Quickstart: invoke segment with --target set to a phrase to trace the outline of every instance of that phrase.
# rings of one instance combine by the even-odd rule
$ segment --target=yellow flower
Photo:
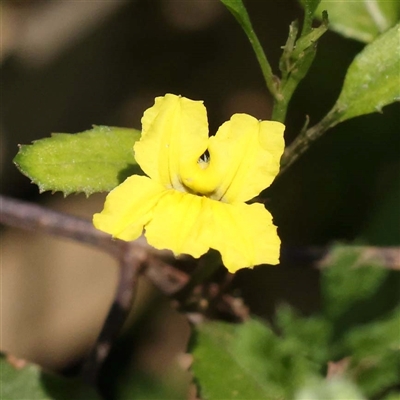
[[[259,121],[246,114],[236,114],[221,126],[215,136],[209,137],[206,110],[202,102],[168,94],[163,97],[156,98],[154,106],[145,111],[142,120],[142,138],[134,145],[135,157],[142,170],[149,176],[132,175],[108,194],[103,211],[94,215],[93,222],[96,228],[110,234],[116,238],[128,241],[136,240],[144,230],[148,243],[158,249],[170,249],[176,254],[188,254],[198,258],[211,248],[219,251],[225,266],[232,273],[243,267],[252,267],[259,264],[279,264],[280,241],[270,213],[260,203],[244,204],[271,184],[279,170],[279,163],[284,147],[283,131],[285,125],[272,121]]]

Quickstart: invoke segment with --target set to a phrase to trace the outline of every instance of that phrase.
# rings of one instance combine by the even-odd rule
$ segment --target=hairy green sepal
[[[101,126],[94,126],[93,129],[81,133],[73,134],[57,133],[48,138],[38,140],[29,145],[22,145],[14,161],[21,172],[39,186],[40,192],[49,191],[55,192],[60,190],[65,195],[82,192],[88,195],[98,192],[106,192],[111,190],[121,183],[130,175],[143,173],[134,158],[133,145],[140,137],[140,131],[132,129]]]

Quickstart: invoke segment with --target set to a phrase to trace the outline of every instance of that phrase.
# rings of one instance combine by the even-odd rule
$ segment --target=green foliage
[[[284,122],[286,117],[287,109],[292,96],[297,86],[307,73],[314,59],[316,51],[316,44],[319,39],[327,29],[327,16],[325,12],[323,22],[320,27],[313,29],[312,24],[313,15],[317,7],[320,0],[305,0],[305,16],[302,31],[298,39],[298,24],[295,20],[290,26],[289,35],[280,60],[279,67],[282,74],[281,81],[274,75],[260,42],[254,31],[248,14],[242,0],[220,0],[234,16],[245,32],[252,46],[255,53],[261,69],[268,89],[274,98],[274,106],[272,114],[272,119],[277,121]]]
[[[364,42],[371,42],[380,34],[396,24],[400,17],[400,2],[395,0],[391,1],[384,0],[362,1],[358,0],[354,1],[342,1],[322,0],[314,15],[319,18],[324,10],[327,10],[330,20],[330,28],[344,36]],[[300,1],[304,4],[305,0]]]
[[[124,383],[119,385],[119,390],[116,396],[116,400],[130,400],[134,399],[147,400],[187,400],[186,387],[187,386],[182,383],[181,387],[177,387],[176,382],[170,383],[172,382],[162,381],[156,377],[152,377],[134,369],[129,375],[124,377]]]
[[[329,360],[329,356],[328,345],[332,335],[330,324],[325,319],[318,315],[305,318],[299,315],[291,308],[287,306],[281,306],[277,311],[276,319],[275,323],[278,330],[284,339],[285,345],[288,349],[288,354],[293,354],[290,348],[295,351],[295,354],[303,354],[307,363],[312,362],[306,367],[316,373],[320,372],[320,366]]]
[[[347,72],[341,93],[334,108],[338,113],[338,121],[342,121],[362,115],[381,111],[383,106],[400,100],[400,22],[398,24],[380,36],[370,44],[365,47],[354,59]]]
[[[385,397],[384,398],[383,400],[400,400],[400,393],[397,393],[394,392],[390,393]]]
[[[358,303],[373,297],[380,286],[387,277],[388,273],[385,269],[370,265],[366,265],[359,259],[363,256],[358,251],[338,246],[332,255],[331,264],[336,267],[326,268],[322,276],[324,308],[324,312],[327,317],[336,321],[346,314],[349,309]]]
[[[295,400],[357,400],[367,400],[360,392],[355,384],[345,379],[333,379],[328,381],[321,381],[309,383],[296,394]]]
[[[381,320],[358,326],[351,330],[344,340],[343,346],[351,356],[351,363],[348,374],[359,383],[368,397],[378,394],[386,387],[393,387],[399,384],[400,370],[400,307]]]
[[[348,69],[342,89],[338,99],[331,110],[319,123],[308,129],[308,120],[292,144],[286,148],[281,160],[281,174],[309,148],[310,144],[321,136],[329,129],[341,122],[355,117],[376,112],[381,112],[383,107],[400,100],[400,22],[397,25],[381,35],[375,40],[364,48],[355,58]]]
[[[360,399],[376,397],[400,383],[400,309],[393,310],[398,301],[398,293],[393,297],[385,284],[390,280],[398,290],[399,274],[377,265],[364,264],[362,254],[357,250],[339,246],[323,272],[321,281],[324,304],[320,313],[310,317],[301,317],[288,307],[278,308],[273,328],[255,319],[251,319],[240,325],[217,322],[209,322],[196,326],[192,348],[194,360],[192,368],[203,399],[242,399],[246,398],[285,399]],[[349,364],[338,376],[331,380],[324,379],[330,361],[340,360],[350,356]],[[360,315],[360,304],[364,309],[366,300],[385,304],[385,310],[380,307],[369,307],[368,312]],[[389,301],[384,298],[388,294]]]
[[[283,50],[279,65],[280,70],[282,74],[281,79],[274,75],[260,42],[254,31],[248,14],[242,0],[220,0],[233,15],[242,27],[250,42],[255,53],[261,69],[268,89],[274,98],[274,106],[272,114],[272,119],[284,123],[289,103],[296,88],[300,82],[306,75],[314,59],[316,52],[316,44],[319,38],[326,32],[328,23],[326,13],[324,15],[323,22],[320,27],[314,29],[311,27],[313,14],[320,0],[309,0],[305,2],[306,6],[305,17],[302,31],[298,36],[298,25],[296,21],[291,24],[288,38]]]
[[[298,85],[308,72],[315,58],[318,39],[328,30],[328,19],[325,12],[322,24],[316,29],[311,28],[312,19],[307,19],[307,15],[310,15],[312,9],[316,6],[315,2],[307,2],[307,6],[305,14],[305,19],[300,37],[298,37],[298,24],[296,20],[290,25],[288,38],[283,50],[279,64],[279,68],[282,74],[280,88],[281,99],[276,105],[274,109],[272,119],[283,121],[286,114],[287,108],[292,96]]]
[[[223,398],[227,399],[242,398],[245,396],[252,398],[262,398],[266,395],[265,381],[258,382],[258,376],[252,375],[252,370],[246,371],[245,367],[241,365],[241,354],[234,354],[234,347],[240,333],[240,329],[244,327],[237,324],[237,326],[220,322],[214,322],[203,324],[197,327],[194,347],[193,352],[194,359],[193,368],[195,379],[200,385],[201,396],[204,400]],[[269,331],[264,332],[263,327],[258,321],[252,321],[250,328],[255,331],[254,336],[261,335],[268,337]],[[254,354],[248,356],[253,357],[258,365],[259,363]],[[220,382],[224,382],[223,386]]]
[[[68,379],[62,378],[56,375],[44,372],[41,368],[36,365],[28,363],[21,367],[15,366],[8,362],[5,356],[1,355],[0,359],[1,381],[1,399],[8,400],[21,400],[25,399],[34,400],[101,400],[92,388],[86,386],[77,379]]]
[[[51,137],[35,141],[32,145],[22,145],[14,161],[23,174],[29,177],[33,183],[37,184],[41,192],[49,190],[54,192],[60,191],[67,195],[72,193],[83,192],[88,195],[98,192],[110,191],[126,179],[129,175],[142,173],[134,158],[133,145],[140,137],[140,132],[133,129],[108,127],[104,126],[96,126],[90,130],[75,134],[54,133]]]
[[[263,399],[271,399],[290,398],[298,387],[304,384],[312,376],[317,373],[325,357],[326,343],[328,335],[324,322],[317,319],[299,319],[287,309],[281,312],[281,321],[282,337],[276,335],[272,329],[256,319],[252,319],[240,325],[235,325],[218,322],[209,322],[196,327],[193,354],[194,358],[193,369],[196,381],[199,382],[202,399],[242,399],[246,398]]]

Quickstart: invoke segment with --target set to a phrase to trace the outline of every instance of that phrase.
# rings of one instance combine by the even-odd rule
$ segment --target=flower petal
[[[149,244],[158,249],[170,249],[176,254],[189,254],[196,258],[206,253],[209,249],[209,239],[212,235],[212,228],[209,224],[211,220],[207,214],[208,209],[204,205],[210,200],[206,198],[173,190],[169,190],[167,194],[160,199],[153,212],[153,218],[146,227],[145,235]]]
[[[144,226],[151,220],[154,207],[161,197],[168,191],[161,185],[144,176],[133,175],[126,180],[108,194],[103,211],[93,216],[93,223],[96,228],[112,235],[113,237],[127,241],[131,241],[136,239],[142,234]]]
[[[209,248],[217,249],[221,254],[223,262],[230,272],[235,272],[239,269],[264,263],[273,264],[279,263],[280,241],[270,213],[260,204],[229,204],[186,193],[170,190],[159,200],[153,212],[153,217],[146,227],[145,235],[149,244],[159,249],[170,249],[176,254],[189,254],[197,258],[207,252]]]
[[[206,110],[202,102],[193,100],[167,93],[164,97],[156,97],[154,106],[145,111],[142,120],[142,136],[140,141],[136,142],[134,147],[136,160],[145,173],[151,178],[169,188],[185,191],[180,178],[182,170],[196,166],[200,156],[207,150],[208,138],[208,126]]]
[[[248,201],[256,196],[271,184],[279,171],[280,159],[284,149],[284,141],[283,134],[285,126],[279,122],[271,121],[260,121],[246,114],[234,114],[230,120],[222,125],[215,136],[210,138],[209,150],[210,156],[210,163],[207,173],[213,176],[218,176],[220,180],[218,188],[212,197],[229,203]]]
[[[242,268],[251,267],[261,264],[268,264],[275,265],[279,263],[280,247],[280,240],[277,234],[277,228],[273,224],[271,214],[265,209],[263,205],[257,203],[249,205],[240,203],[236,204],[228,204],[216,201],[209,200],[211,204],[214,228],[213,233],[210,237],[210,247],[218,250],[221,254],[223,263],[231,274]]]

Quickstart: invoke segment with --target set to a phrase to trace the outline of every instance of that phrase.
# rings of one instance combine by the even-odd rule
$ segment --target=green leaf
[[[329,265],[324,271],[322,278],[322,284],[325,308],[326,315],[334,319],[347,312],[349,308],[353,307],[355,303],[368,299],[375,293],[387,276],[388,271],[381,267],[375,267],[371,265],[360,265],[360,260],[362,260],[362,254],[356,249],[338,246],[332,253]]]
[[[343,121],[358,116],[375,112],[380,112],[384,106],[400,100],[400,23],[380,36],[374,41],[368,45],[357,55],[347,71],[343,88],[334,108],[338,112],[336,122]]]
[[[326,380],[310,383],[300,390],[295,397],[295,400],[342,400],[346,399],[351,400],[367,400],[360,392],[356,385],[349,381],[336,378],[337,379]]]
[[[301,320],[292,316],[285,315],[282,320],[283,337],[279,337],[266,325],[257,320],[253,319],[239,325],[217,322],[204,323],[196,327],[193,348],[193,361],[192,368],[196,382],[199,384],[201,398],[206,400],[221,399],[270,399],[291,398],[296,388],[302,385],[317,373],[320,367],[319,363],[321,359],[320,349],[328,347],[320,344],[326,340],[325,325],[313,320],[307,328],[308,319]],[[295,336],[296,325],[299,329],[300,335]],[[288,329],[289,324],[293,329]],[[317,349],[319,343],[321,347]]]
[[[110,191],[132,174],[143,174],[134,158],[133,145],[140,137],[140,132],[133,129],[100,126],[96,126],[89,130],[81,133],[73,134],[56,133],[49,138],[38,140],[31,145],[22,145],[14,161],[23,174],[30,178],[32,182],[38,185],[41,192],[49,190],[54,192],[61,191],[66,195],[76,192],[83,192],[87,195],[97,192]]]
[[[280,340],[282,345],[288,348],[292,347],[296,354],[302,354],[298,359],[297,366],[305,370],[312,370],[317,373],[321,365],[325,365],[329,358],[329,343],[331,335],[331,326],[323,317],[317,316],[312,316],[304,317],[297,314],[291,307],[284,305],[277,308],[276,323],[281,333]]]
[[[5,355],[0,355],[1,382],[0,387],[1,389],[0,398],[6,400],[72,400],[100,400],[100,397],[95,393],[93,389],[85,385],[77,379],[66,379],[56,375],[42,371],[39,366],[20,360],[8,361]]]
[[[222,323],[215,322],[203,324],[196,329],[195,345],[193,353],[194,358],[192,368],[196,380],[200,387],[200,395],[204,400],[213,399],[218,399],[263,398],[266,394],[266,389],[264,382],[259,383],[256,376],[249,371],[242,365],[241,354],[234,354],[234,346],[237,341],[239,326]],[[255,326],[254,330],[261,330],[257,322],[254,322]]]
[[[344,339],[344,345],[351,357],[351,363],[347,375],[352,376],[369,398],[375,398],[381,393],[390,388],[400,386],[400,307],[399,307],[385,319],[377,320],[361,326],[357,326],[348,332]]]
[[[338,246],[330,257],[329,263],[323,271],[321,282],[322,300],[323,298],[322,311],[323,315],[332,325],[332,337],[335,344],[331,348],[331,358],[338,359],[351,355],[351,351],[343,347],[343,340],[353,327],[364,326],[372,321],[384,318],[392,313],[398,304],[399,300],[400,275],[398,271],[386,269],[380,262],[381,255],[374,254],[373,250],[361,250],[356,247],[352,249]]]
[[[137,370],[133,370],[132,373],[128,373],[118,385],[118,392],[116,396],[116,400],[130,400],[134,399],[147,400],[187,400],[187,382],[180,382],[178,386],[176,376],[169,376],[169,379],[160,379],[160,377],[154,377]],[[178,371],[174,374],[177,375]]]
[[[381,400],[400,400],[400,392],[392,392],[390,393]]]
[[[396,24],[400,17],[400,2],[396,0],[370,0],[366,1],[362,0],[342,1],[322,0],[315,13],[316,17],[320,18],[323,11],[327,10],[329,15],[330,23],[330,28],[346,37],[352,38],[367,43],[373,41],[380,33],[384,32]]]

